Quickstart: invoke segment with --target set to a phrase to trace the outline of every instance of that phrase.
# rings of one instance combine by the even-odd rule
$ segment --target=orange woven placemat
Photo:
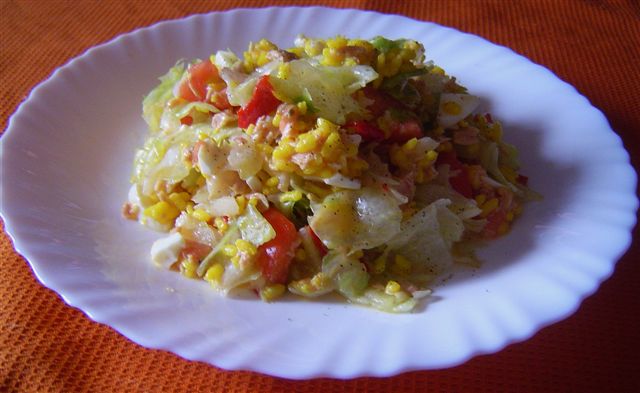
[[[26,261],[16,253],[4,231],[0,237],[0,391],[19,392],[123,391],[338,392],[436,391],[440,392],[487,391],[549,392],[554,391],[640,391],[638,375],[640,360],[640,302],[637,290],[640,279],[640,249],[637,240],[617,265],[615,274],[568,319],[542,330],[527,342],[511,345],[497,354],[481,356],[453,369],[409,372],[392,378],[362,378],[346,381],[329,380],[290,381],[248,372],[229,372],[201,363],[187,361],[164,351],[144,349],[106,326],[93,322],[81,312],[66,305],[55,293],[43,287],[35,278]],[[436,22],[479,35],[510,48],[547,67],[575,87],[603,111],[624,142],[636,168],[640,158],[640,66],[640,5],[635,0],[623,1],[507,1],[367,1],[324,1],[329,6],[371,9]],[[191,14],[248,6],[259,7],[272,5],[273,1],[18,1],[0,0],[0,129],[5,130],[9,118],[31,89],[56,69],[85,50],[125,32],[163,20],[178,18]],[[277,4],[312,4],[302,0]]]

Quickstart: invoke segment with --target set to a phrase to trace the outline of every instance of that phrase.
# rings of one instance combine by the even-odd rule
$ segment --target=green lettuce
[[[344,124],[347,115],[351,113],[360,113],[362,110],[357,101],[350,95],[377,78],[378,74],[369,65],[330,67],[310,63],[307,59],[290,61],[288,77],[281,79],[274,75],[270,75],[270,81],[277,94],[291,102],[299,101],[302,96],[306,102],[311,105],[317,115],[337,124]]]
[[[242,238],[250,242],[256,246],[259,246],[274,238],[276,235],[275,231],[268,221],[263,216],[253,205],[248,204],[246,208],[245,213],[238,218],[238,226],[242,236]]]
[[[160,84],[155,87],[143,100],[143,117],[149,126],[150,131],[155,132],[160,130],[160,121],[166,104],[173,96],[173,88],[181,79],[185,71],[185,67],[183,62],[179,62],[174,66],[164,76],[160,77]]]

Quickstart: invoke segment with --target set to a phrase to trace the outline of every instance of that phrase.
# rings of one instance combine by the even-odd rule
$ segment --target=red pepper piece
[[[278,283],[282,284],[286,283],[290,264],[294,256],[297,236],[297,231],[293,223],[275,208],[270,208],[262,213],[264,217],[271,225],[277,234],[273,239],[258,247],[257,261],[265,278],[271,283]]]
[[[357,121],[352,121],[345,124],[345,128],[349,129],[358,134],[362,137],[364,141],[382,141],[384,138],[384,132],[373,123],[362,120]]]
[[[238,110],[238,125],[242,128],[246,128],[250,125],[255,123],[261,116],[266,115],[276,110],[281,103],[273,94],[273,88],[269,81],[269,75],[263,75],[256,85],[252,98],[246,106]]]
[[[454,175],[449,177],[449,182],[452,188],[466,198],[473,198],[473,189],[469,178],[467,166],[461,162],[460,162],[455,153],[451,152],[440,152],[438,156],[438,164],[449,164],[450,170]]]

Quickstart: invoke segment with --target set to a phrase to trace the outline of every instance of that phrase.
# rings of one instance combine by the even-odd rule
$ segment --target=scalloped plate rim
[[[10,216],[12,211],[6,209],[3,202],[0,214],[5,224],[5,230],[17,251],[27,259],[37,278],[42,284],[56,292],[68,304],[80,310],[93,320],[110,326],[127,337],[136,336],[135,342],[146,341],[145,346],[157,349],[168,350],[188,359],[211,363],[207,356],[198,356],[182,351],[169,343],[143,339],[120,321],[109,321],[109,317],[101,314],[90,302],[86,303],[74,293],[66,293],[64,286],[56,285],[55,280],[41,273],[36,254],[30,251],[28,242],[24,242],[14,234],[18,232]],[[92,56],[95,51],[119,44],[120,41],[144,31],[150,31],[165,25],[183,23],[189,23],[197,18],[206,18],[213,14],[224,14],[231,15],[236,13],[256,11],[277,12],[282,9],[331,11],[332,12],[346,12],[369,13],[381,17],[390,16],[379,12],[354,9],[340,9],[325,7],[267,7],[265,8],[245,8],[191,15],[183,18],[161,21],[117,36],[105,42],[87,49],[52,72],[47,78],[32,89],[9,119],[7,127],[0,140],[3,150],[8,136],[16,133],[14,123],[28,108],[29,103],[64,70],[72,69],[78,61]],[[485,349],[469,349],[464,357],[438,368],[451,367],[465,362],[472,357],[498,351],[510,344],[528,339],[542,328],[565,318],[574,313],[584,299],[594,293],[602,282],[612,275],[616,262],[629,247],[632,238],[630,232],[636,221],[627,228],[627,237],[606,272],[596,279],[595,283],[589,291],[579,294],[577,300],[571,309],[562,314],[530,326],[529,330],[516,337],[505,337],[497,347]],[[401,15],[391,15],[395,17],[404,18],[414,22],[433,25],[460,34],[473,37],[491,45],[510,52],[510,54],[544,71],[582,98],[589,107],[598,112],[612,133],[620,140],[619,136],[613,132],[602,112],[591,105],[588,99],[579,93],[574,87],[558,78],[552,71],[518,54],[509,48],[495,44],[481,37],[472,34],[461,32],[453,28],[411,18]],[[280,376],[298,379],[322,376],[330,376],[344,378],[366,375],[387,376],[407,371],[422,369],[418,364],[412,364],[389,371],[378,373],[361,372],[342,374],[336,370],[300,375],[289,375],[283,372]],[[277,374],[266,371],[261,367],[248,367],[240,369]],[[630,167],[628,153],[622,148]],[[637,209],[637,201],[633,210]],[[0,159],[5,155],[1,152]]]

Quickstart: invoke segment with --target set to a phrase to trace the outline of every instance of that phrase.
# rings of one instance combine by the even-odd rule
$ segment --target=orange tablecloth
[[[0,235],[0,391],[101,391],[198,391],[267,392],[440,391],[444,392],[483,391],[543,392],[558,391],[612,391],[621,392],[640,391],[640,284],[640,248],[637,239],[617,266],[614,275],[568,319],[544,329],[527,342],[511,345],[497,354],[481,356],[450,370],[409,372],[392,378],[363,378],[347,381],[328,380],[290,381],[248,372],[232,372],[185,360],[167,352],[142,348],[104,325],[93,322],[80,311],[66,305],[59,296],[39,284],[25,260],[15,252],[5,233]],[[635,0],[547,1],[392,1],[324,1],[329,6],[371,9],[436,22],[478,35],[508,47],[545,66],[573,85],[604,113],[622,138],[636,168],[640,160],[640,4]],[[20,1],[0,0],[0,106],[2,131],[6,128],[8,119],[31,89],[59,67],[91,47],[125,32],[160,21],[198,13],[239,7],[271,5],[275,1],[55,1]],[[303,1],[277,3],[282,4],[310,4]]]

